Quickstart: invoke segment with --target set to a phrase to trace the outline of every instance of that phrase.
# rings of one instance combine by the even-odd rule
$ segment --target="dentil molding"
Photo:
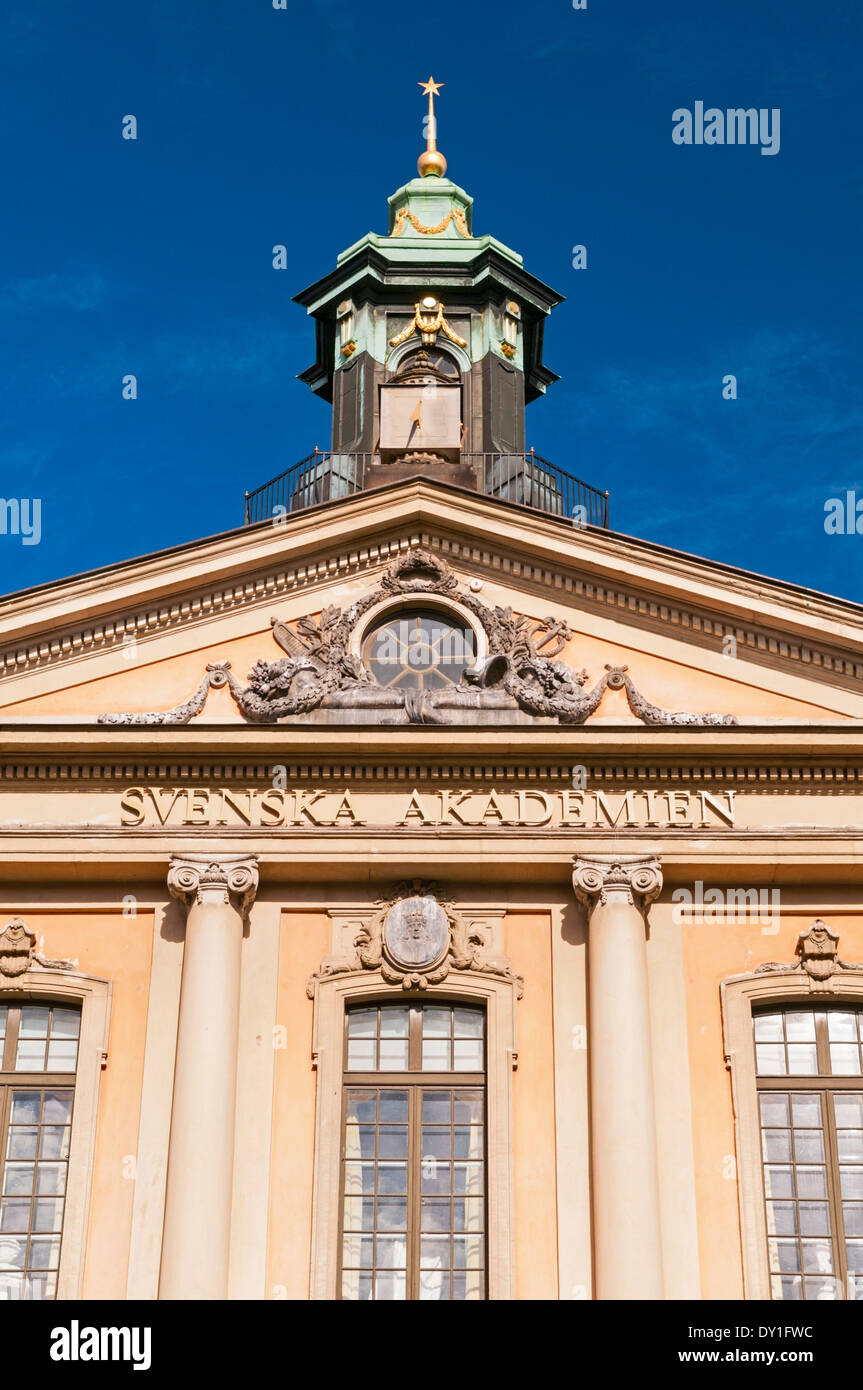
[[[595,580],[585,575],[552,568],[531,558],[518,559],[504,552],[423,529],[345,551],[331,551],[290,568],[271,567],[241,580],[190,591],[167,602],[150,602],[115,613],[101,621],[68,628],[0,648],[0,676],[6,677],[61,665],[100,652],[123,649],[124,638],[146,639],[205,622],[221,615],[332,582],[336,578],[349,579],[391,561],[418,544],[454,562],[485,571],[490,578],[527,583],[531,589],[558,592],[616,618],[638,619],[654,628],[715,648],[731,635],[746,655],[799,674],[802,670],[828,674],[845,688],[856,689],[863,676],[863,660],[848,656],[840,648],[788,636],[767,626],[726,618],[694,605],[661,601],[633,585]]]

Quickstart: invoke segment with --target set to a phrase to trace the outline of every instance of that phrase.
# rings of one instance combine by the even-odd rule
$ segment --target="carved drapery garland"
[[[247,688],[235,678],[229,661],[208,663],[202,684],[187,702],[163,712],[102,714],[101,724],[134,725],[183,725],[202,711],[210,689],[227,686],[242,715],[252,723],[269,723],[301,715],[320,706],[327,696],[339,695],[338,705],[350,705],[352,696],[365,706],[393,708],[392,693],[382,689],[349,648],[351,636],[360,618],[385,599],[414,594],[447,597],[478,618],[488,638],[490,655],[465,672],[460,686],[442,690],[408,690],[400,692],[408,722],[422,724],[458,723],[458,709],[507,708],[506,697],[521,711],[569,725],[581,724],[596,710],[607,688],[625,690],[630,709],[645,725],[701,726],[737,724],[735,716],[664,711],[649,703],[635,688],[626,666],[606,665],[605,673],[589,692],[581,691],[588,678],[586,670],[575,671],[557,658],[573,634],[564,620],[548,617],[537,622],[500,606],[490,609],[469,592],[460,593],[458,579],[443,559],[420,547],[396,559],[383,575],[379,585],[344,611],[333,604],[324,608],[319,619],[301,617],[295,631],[277,618],[271,619],[274,639],[288,655],[275,663],[260,659],[249,673]]]
[[[379,910],[357,931],[350,954],[325,958],[319,971],[311,976],[307,985],[307,996],[313,1000],[316,983],[339,975],[379,971],[384,982],[405,989],[424,989],[444,982],[451,970],[498,976],[515,984],[517,999],[523,996],[524,978],[515,973],[508,958],[487,955],[487,931],[479,922],[468,922],[456,908],[452,899],[442,894],[435,882],[416,879],[399,883],[389,895],[375,899],[373,906]],[[398,954],[387,931],[392,912],[403,902],[408,904],[413,901],[426,904],[425,912],[437,910],[445,920],[445,929],[439,950],[429,964],[416,968]]]
[[[29,930],[24,922],[19,918],[12,918],[0,933],[0,985],[3,979],[17,979],[35,966],[45,970],[64,971],[74,971],[77,967],[77,961],[47,958],[36,949],[37,941],[37,934]]]
[[[798,960],[792,964],[768,962],[758,967],[753,973],[757,975],[769,973],[791,975],[805,974],[808,978],[810,993],[831,993],[835,991],[836,977],[845,971],[863,971],[863,963],[843,961],[838,954],[839,935],[831,931],[823,920],[817,919],[808,929],[799,935],[795,951]]]
[[[416,216],[405,206],[398,211],[393,229],[389,236],[394,237],[401,235],[406,219],[417,232],[423,235],[435,235],[444,232],[451,221],[455,221],[456,228],[463,237],[470,239],[471,234],[468,230],[464,211],[459,208],[453,208],[438,224],[431,226],[422,224]]]

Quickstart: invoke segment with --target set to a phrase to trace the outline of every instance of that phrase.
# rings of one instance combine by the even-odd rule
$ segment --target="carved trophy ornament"
[[[425,989],[446,979],[451,970],[468,971],[499,976],[514,982],[517,987],[517,998],[523,997],[523,978],[514,973],[509,959],[488,955],[486,931],[480,924],[467,922],[450,899],[441,894],[434,883],[415,880],[398,884],[389,896],[375,900],[376,913],[357,931],[350,954],[325,958],[318,972],[309,979],[307,994],[313,999],[315,982],[337,975],[379,971],[385,983],[408,989]]]
[[[250,671],[245,688],[235,676],[228,661],[208,663],[202,683],[188,701],[169,710],[143,713],[107,713],[99,716],[99,723],[118,725],[181,725],[202,712],[211,689],[227,686],[243,717],[254,724],[300,719],[316,710],[359,712],[382,723],[433,724],[477,723],[506,720],[505,710],[567,725],[583,724],[598,707],[607,689],[624,689],[632,713],[648,726],[734,725],[735,716],[665,711],[651,704],[638,692],[625,666],[605,665],[605,674],[586,692],[588,674],[556,659],[573,635],[565,621],[551,617],[536,621],[499,606],[490,609],[469,591],[460,591],[459,581],[442,558],[416,547],[390,565],[379,584],[347,609],[326,606],[318,618],[301,617],[295,630],[277,618],[271,619],[274,640],[287,655],[276,661],[260,659]],[[480,624],[488,642],[488,655],[463,671],[459,684],[430,689],[384,688],[350,649],[352,635],[366,613],[387,600],[407,596],[433,601],[436,595],[456,604]]]
[[[845,971],[863,971],[863,963],[845,962],[838,955],[839,935],[831,931],[823,920],[817,919],[798,939],[795,951],[798,960],[792,964],[768,962],[756,968],[754,974],[805,974],[808,978],[810,991],[814,993],[832,993],[835,987],[834,977]]]
[[[75,969],[76,962],[65,960],[55,960],[47,958],[36,950],[37,936],[35,932],[30,931],[21,919],[13,918],[0,933],[0,979],[16,979],[24,974],[35,965],[47,970],[71,971]]]

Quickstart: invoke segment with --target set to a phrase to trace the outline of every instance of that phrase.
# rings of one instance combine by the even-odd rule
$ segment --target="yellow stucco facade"
[[[488,1297],[526,1299],[770,1297],[764,1182],[742,1113],[755,1085],[754,1046],[739,1027],[740,1009],[853,1005],[863,978],[863,766],[863,612],[857,606],[428,480],[413,479],[3,600],[0,698],[0,933],[14,920],[32,934],[26,971],[0,966],[0,1002],[73,1000],[83,1006],[70,1175],[58,1284],[59,1298],[337,1298],[344,1014],[359,1001],[471,1002],[486,1017]],[[565,625],[557,658],[593,686],[607,667],[624,668],[649,710],[732,716],[736,723],[646,722],[618,685],[582,724],[532,717],[444,723],[306,717],[250,722],[222,682],[188,723],[100,723],[100,715],[170,712],[190,700],[210,664],[228,664],[239,680],[259,661],[278,661],[272,618],[296,634],[300,620],[351,609],[395,573],[395,589],[363,618],[418,604],[450,615],[470,595],[487,609]],[[355,939],[403,883],[446,903],[450,934],[465,922],[477,938],[461,958],[450,938],[444,978],[412,984],[410,968],[360,961]],[[804,968],[797,943],[819,919],[840,939],[821,981]],[[193,1258],[187,1228],[200,1202],[216,1215]],[[399,589],[417,553],[432,555],[440,568]],[[709,887],[720,892],[707,916],[697,907]],[[632,1253],[621,1261],[621,1229],[629,1227]]]

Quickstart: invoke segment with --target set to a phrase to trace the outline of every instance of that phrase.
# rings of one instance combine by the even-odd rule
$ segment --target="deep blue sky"
[[[0,259],[0,497],[42,498],[41,544],[0,535],[0,591],[13,590],[234,527],[242,521],[242,494],[329,441],[329,409],[294,378],[314,359],[313,326],[290,296],[331,269],[338,252],[369,230],[386,231],[387,196],[414,174],[424,107],[417,83],[431,72],[444,83],[437,133],[452,177],[475,197],[474,227],[522,251],[528,268],[568,297],[547,326],[546,361],[563,379],[528,409],[528,440],[544,456],[610,492],[614,529],[855,599],[863,599],[863,537],[824,535],[824,500],[853,488],[863,501],[863,401],[859,363],[861,206],[859,76],[863,13],[859,0],[701,0],[589,0],[586,12],[563,0],[463,0],[403,6],[376,0],[290,0],[287,12],[264,0],[151,0],[139,5],[7,0],[0,23],[0,145],[4,211]],[[781,108],[781,152],[770,158],[754,147],[680,147],[671,142],[672,110],[695,104]],[[138,376],[138,401],[120,398],[124,373]],[[289,268],[272,270],[273,244],[288,245]],[[724,374],[738,375],[738,400],[721,399]],[[572,269],[571,247],[588,245],[588,269]],[[138,141],[121,139],[122,117],[137,116]]]

